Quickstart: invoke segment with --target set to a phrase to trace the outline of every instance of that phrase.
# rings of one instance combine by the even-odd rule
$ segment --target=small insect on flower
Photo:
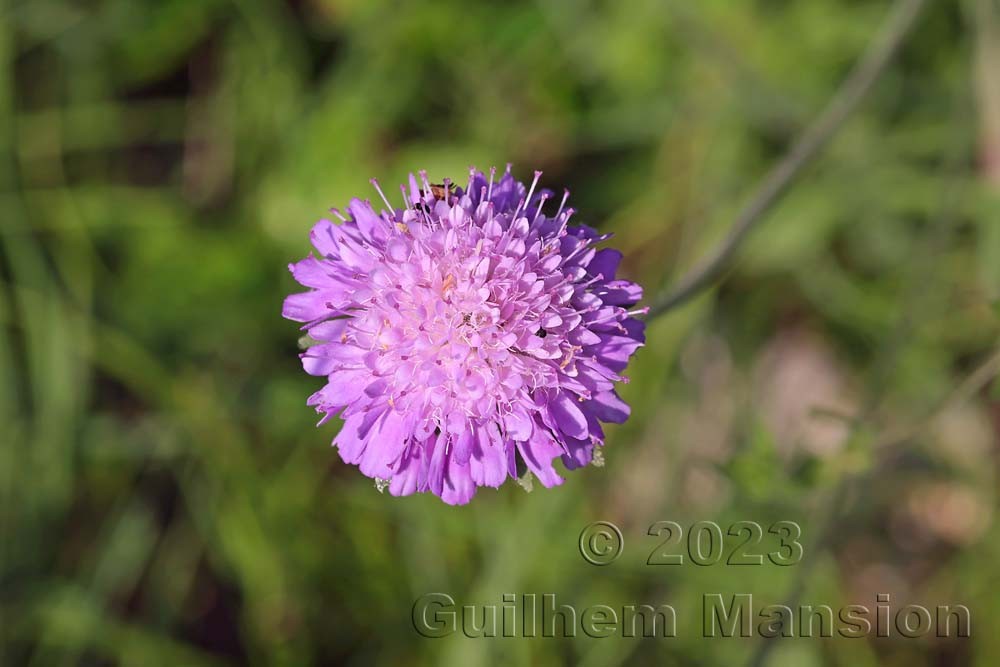
[[[644,342],[644,323],[635,317],[646,309],[630,310],[643,295],[639,285],[615,277],[622,253],[595,245],[609,238],[590,227],[569,225],[568,191],[555,212],[544,212],[552,192],[537,188],[540,171],[528,187],[512,178],[509,166],[500,179],[471,169],[467,186],[431,185],[423,172],[402,188],[403,207],[393,207],[376,181],[372,182],[386,207],[377,213],[369,201],[351,200],[346,217],[333,210],[339,222],[320,220],[310,237],[317,253],[289,266],[294,278],[309,290],[286,298],[282,315],[300,322],[313,344],[301,356],[305,371],[328,380],[308,401],[327,420],[337,415],[344,423],[334,442],[341,456],[395,496],[429,491],[451,504],[467,504],[479,486],[498,487],[508,479],[521,480],[529,470],[548,488],[564,481],[552,464],[558,457],[569,470],[602,459],[594,447],[604,445],[602,422],[624,423],[630,410],[614,391],[631,356]]]
[[[442,200],[448,200],[450,197],[454,188],[454,184],[449,182],[441,184],[430,184],[429,190],[435,200],[439,201]]]

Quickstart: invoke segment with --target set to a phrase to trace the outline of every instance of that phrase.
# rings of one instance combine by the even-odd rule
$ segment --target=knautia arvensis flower
[[[368,201],[351,200],[346,217],[333,210],[339,222],[320,220],[310,236],[317,253],[289,266],[295,279],[310,290],[286,298],[283,316],[301,323],[315,343],[301,355],[306,372],[327,378],[327,384],[307,401],[327,420],[338,414],[344,423],[334,442],[342,458],[397,496],[429,491],[451,504],[466,504],[479,486],[496,487],[529,471],[547,488],[564,481],[552,464],[559,457],[568,470],[589,464],[605,438],[600,422],[625,422],[630,409],[613,390],[634,351],[644,343],[643,324],[630,309],[642,296],[638,284],[615,278],[621,252],[594,247],[608,237],[587,226],[571,226],[566,192],[557,208],[549,190],[536,190],[540,171],[528,189],[511,176],[509,167],[500,179],[472,170],[466,188],[431,185],[424,173],[401,188],[404,206],[396,209],[372,180],[387,208],[378,213]]]

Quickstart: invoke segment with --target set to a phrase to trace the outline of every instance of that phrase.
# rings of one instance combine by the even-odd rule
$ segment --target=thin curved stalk
[[[766,175],[754,194],[738,215],[726,237],[708,257],[691,271],[674,287],[655,299],[649,310],[649,320],[685,303],[715,281],[726,269],[730,261],[751,231],[764,219],[765,215],[781,198],[801,172],[818,156],[884,73],[915,24],[918,17],[927,4],[927,0],[897,0],[885,21],[851,72],[833,96],[822,113],[800,136],[789,151]]]

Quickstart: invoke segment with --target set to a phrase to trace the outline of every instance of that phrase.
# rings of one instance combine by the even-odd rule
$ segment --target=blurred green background
[[[0,0],[0,665],[299,665],[652,664],[679,665],[995,665],[1000,658],[1000,532],[996,523],[1000,396],[996,389],[1000,283],[1000,4],[994,0],[932,1],[896,60],[856,114],[757,231],[718,287],[654,321],[623,390],[634,417],[609,433],[604,466],[575,471],[559,489],[485,488],[468,507],[447,507],[433,496],[390,498],[330,449],[335,422],[318,429],[305,400],[320,384],[299,368],[296,325],[279,318],[283,296],[297,289],[285,267],[307,253],[311,223],[354,196],[371,197],[370,176],[391,187],[416,168],[464,181],[468,166],[511,163],[522,179],[542,168],[546,187],[569,186],[579,219],[615,233],[627,274],[653,294],[674,282],[718,241],[761,177],[826,103],[885,16],[889,3],[860,0],[548,0],[406,3],[383,0]],[[794,639],[772,642],[700,637],[702,594],[753,592],[767,603],[874,604],[876,593],[892,593],[893,604],[966,604],[973,614],[971,639]],[[679,613],[678,637],[671,639],[424,639],[409,621],[414,599],[428,592],[448,592],[461,604],[500,604],[502,593],[550,593],[575,606],[670,603]],[[799,521],[806,559],[796,566],[647,566],[658,540],[645,532],[654,521]],[[614,521],[626,535],[623,556],[607,568],[588,565],[577,550],[579,531],[595,520]]]

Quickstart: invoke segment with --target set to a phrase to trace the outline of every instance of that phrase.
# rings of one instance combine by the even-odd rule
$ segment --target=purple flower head
[[[593,247],[608,237],[587,226],[570,226],[565,194],[555,212],[544,212],[552,192],[536,189],[540,171],[528,189],[511,176],[509,167],[499,181],[472,170],[466,189],[429,185],[425,173],[402,188],[404,209],[394,208],[373,180],[388,209],[377,213],[369,202],[353,199],[339,225],[323,219],[312,229],[311,240],[318,253],[289,266],[295,279],[310,290],[287,297],[282,315],[300,323],[316,343],[301,356],[306,372],[327,378],[327,384],[307,401],[328,419],[338,414],[344,423],[334,441],[342,458],[397,496],[430,491],[450,504],[467,504],[478,486],[498,487],[509,477],[517,479],[528,469],[548,488],[563,481],[552,464],[559,457],[568,470],[589,464],[604,438],[601,422],[624,423],[630,410],[613,389],[632,354],[644,343],[643,324],[629,308],[642,297],[638,284],[614,278],[622,253]]]

